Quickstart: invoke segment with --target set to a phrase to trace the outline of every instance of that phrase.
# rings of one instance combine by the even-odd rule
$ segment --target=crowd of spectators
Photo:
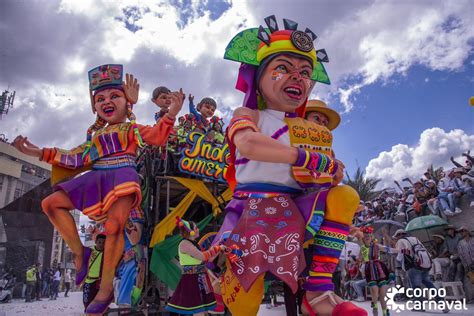
[[[408,184],[402,187],[398,181],[394,181],[396,185],[397,189],[390,189],[384,190],[375,198],[369,201],[361,201],[362,205],[355,217],[354,224],[357,226],[362,226],[377,220],[395,220],[406,224],[412,219],[419,216],[433,214],[445,219],[459,214],[463,211],[460,206],[461,197],[466,196],[469,200],[469,206],[474,208],[474,169],[471,169],[474,162],[474,157],[468,152],[462,154],[466,158],[465,165],[461,165],[452,158],[451,159],[456,167],[446,171],[441,168],[435,171],[429,168],[420,179],[413,182],[410,178],[403,179],[403,183]]]
[[[380,244],[395,251],[381,254],[381,259],[395,276],[391,284],[415,288],[420,287],[443,286],[443,282],[462,282],[468,303],[474,303],[474,239],[471,235],[471,230],[465,226],[457,227],[453,225],[446,225],[442,233],[432,234],[430,240],[423,245],[416,237],[410,235],[402,228],[392,237],[383,232]],[[375,225],[380,220],[388,224],[390,220],[397,223],[399,227],[405,227],[409,221],[419,216],[428,215],[436,215],[449,221],[454,217],[463,212],[470,212],[474,204],[474,172],[472,168],[474,157],[468,152],[462,154],[466,158],[465,165],[461,165],[452,158],[455,167],[446,172],[441,168],[434,172],[432,168],[427,170],[420,180],[412,181],[408,178],[402,180],[408,184],[403,187],[395,180],[397,189],[384,190],[373,199],[369,201],[362,201],[354,220],[354,226],[362,228]],[[365,269],[363,261],[359,255],[353,255],[350,250],[343,263],[345,272],[340,286],[346,298],[361,301],[367,300],[370,295],[364,273]],[[405,267],[405,256],[411,253],[399,249],[403,243],[396,241],[408,238],[416,244],[422,244],[431,262],[429,269],[417,269],[413,270]],[[362,239],[355,237],[349,240],[363,246]],[[461,208],[461,199],[464,199],[464,209]],[[404,254],[399,256],[396,252]]]

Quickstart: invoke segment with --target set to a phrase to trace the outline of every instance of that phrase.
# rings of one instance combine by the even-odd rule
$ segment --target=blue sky
[[[349,170],[355,170],[359,165],[363,168],[382,151],[389,151],[393,145],[400,143],[411,145],[416,145],[422,132],[427,129],[434,127],[439,127],[447,131],[455,129],[463,129],[467,134],[474,135],[474,108],[469,105],[469,98],[473,95],[474,89],[473,74],[474,69],[472,57],[465,62],[463,70],[451,72],[439,71],[432,71],[422,66],[413,66],[405,76],[397,75],[387,84],[377,83],[365,87],[357,96],[357,102],[359,107],[343,117],[344,124],[335,133],[335,151],[345,162]],[[458,156],[461,152],[452,154]]]
[[[242,29],[263,25],[265,16],[275,14],[281,27],[283,17],[298,21],[300,29],[309,28],[317,34],[316,49],[325,48],[330,60],[326,67],[332,82],[331,86],[316,85],[311,98],[320,98],[342,114],[342,123],[335,133],[335,153],[345,163],[351,175],[359,165],[369,176],[382,178],[382,186],[391,185],[393,180],[408,176],[417,178],[432,162],[437,166],[450,167],[449,157],[474,148],[474,108],[467,103],[474,90],[473,24],[474,4],[471,0],[448,1],[436,0],[408,1],[363,0],[357,1],[331,0],[263,0],[259,1],[173,0],[139,2],[131,0],[103,1],[83,0],[23,1],[5,0],[0,2],[0,28],[4,34],[0,63],[1,67],[0,88],[10,88],[17,91],[14,108],[0,123],[2,133],[12,140],[17,134],[27,135],[37,145],[70,148],[84,141],[85,131],[94,120],[88,100],[87,83],[87,70],[104,63],[123,63],[126,71],[134,74],[141,82],[140,100],[135,110],[139,123],[152,124],[155,108],[149,100],[152,90],[159,85],[165,85],[174,90],[182,89],[200,99],[209,95],[218,101],[218,114],[229,120],[233,110],[243,101],[243,95],[234,89],[238,64],[222,59],[227,42]]]

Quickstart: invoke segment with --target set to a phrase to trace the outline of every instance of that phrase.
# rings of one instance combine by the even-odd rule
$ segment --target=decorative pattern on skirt
[[[305,222],[297,206],[289,195],[279,194],[272,197],[264,197],[260,194],[255,195],[251,194],[246,202],[243,213],[225,244],[230,247],[235,244],[242,250],[244,255],[232,265],[232,270],[245,290],[248,291],[258,276],[263,273],[270,272],[283,281],[295,292],[297,288],[298,275],[305,269],[305,263],[304,254],[301,246],[304,240]]]
[[[376,285],[380,287],[389,283],[390,279],[390,275],[387,267],[382,261],[378,260],[371,260],[365,263],[365,273],[366,279],[368,286],[374,286]]]

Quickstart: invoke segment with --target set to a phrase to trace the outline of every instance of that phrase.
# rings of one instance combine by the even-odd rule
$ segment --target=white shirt
[[[69,282],[70,284],[71,280],[71,274],[70,272],[66,272],[65,277],[65,278],[64,282],[68,283]]]
[[[402,269],[406,271],[405,267],[404,263],[405,265],[404,255],[408,255],[413,257],[414,254],[412,250],[412,245],[416,244],[421,243],[416,237],[403,237],[398,240],[395,247],[399,251],[396,259],[402,263]]]
[[[61,277],[61,274],[59,270],[57,270],[54,275],[53,280],[56,281],[60,281]]]
[[[301,188],[294,179],[292,173],[291,165],[284,163],[273,163],[251,160],[243,164],[236,164],[236,179],[238,184],[255,183],[263,183],[279,185],[299,189]],[[270,137],[287,125],[285,121],[285,112],[268,109],[259,112],[259,121],[257,125],[260,132],[265,135]],[[290,146],[290,138],[287,130],[276,139],[276,140],[286,145]],[[244,158],[236,148],[236,161]]]

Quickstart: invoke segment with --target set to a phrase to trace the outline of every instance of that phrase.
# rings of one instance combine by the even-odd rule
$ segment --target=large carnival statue
[[[71,150],[65,150],[57,148],[40,148],[30,143],[26,137],[18,136],[12,144],[20,151],[53,165],[53,175],[60,178],[73,175],[88,169],[89,171],[69,180],[54,185],[54,192],[42,201],[43,210],[73,252],[77,272],[76,285],[81,284],[87,274],[87,264],[90,251],[82,245],[74,220],[69,211],[76,208],[96,222],[104,222],[107,238],[105,243],[104,260],[100,290],[86,310],[86,314],[104,314],[113,298],[113,283],[116,267],[122,256],[124,248],[124,230],[130,211],[139,205],[142,197],[135,162],[137,149],[146,143],[159,146],[165,143],[172,129],[176,117],[182,106],[184,99],[183,91],[170,93],[171,104],[168,112],[153,126],[144,126],[136,123],[132,108],[138,99],[139,85],[132,75],[126,75],[126,82],[123,82],[123,66],[114,64],[100,66],[89,71],[90,95],[93,113],[97,115],[95,123],[88,129],[86,142]]]
[[[352,188],[339,184],[343,178],[343,164],[334,157],[332,149],[332,134],[329,128],[304,119],[306,103],[315,82],[329,83],[329,79],[321,62],[329,61],[324,49],[315,51],[313,43],[317,36],[310,30],[297,31],[297,23],[284,19],[285,30],[279,30],[275,16],[265,18],[268,28],[256,28],[245,30],[236,35],[226,48],[225,59],[241,62],[236,88],[246,93],[243,107],[236,109],[227,131],[232,161],[226,176],[230,186],[234,188],[234,195],[227,207],[227,214],[216,240],[226,240],[224,244],[229,247],[239,248],[244,254],[237,260],[227,263],[229,268],[222,279],[224,301],[234,315],[255,315],[258,310],[263,289],[263,274],[270,272],[283,281],[295,292],[299,275],[305,267],[303,244],[306,239],[314,238],[313,254],[309,275],[303,287],[306,291],[302,309],[306,315],[366,315],[365,311],[335,295],[331,279],[347,236],[352,219],[359,202],[358,194]],[[235,284],[237,278],[244,291],[227,295],[228,284]],[[246,304],[231,304],[237,301]]]

